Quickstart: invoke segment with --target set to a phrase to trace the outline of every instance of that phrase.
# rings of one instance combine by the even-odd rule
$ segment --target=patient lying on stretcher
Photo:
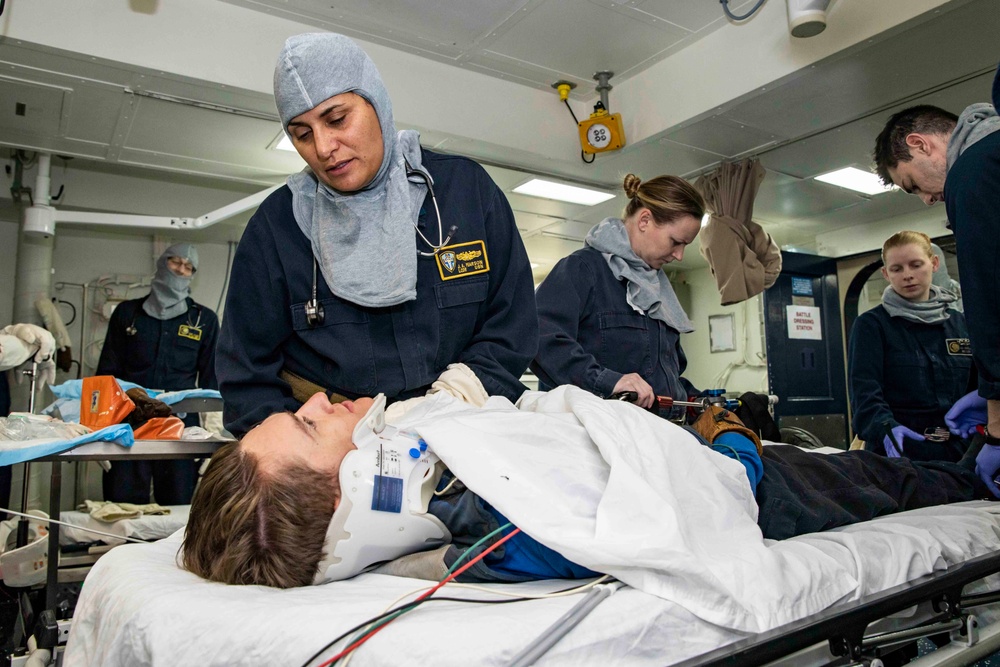
[[[689,560],[673,561],[669,569],[697,568],[731,548],[730,562],[754,560],[747,555],[767,547],[761,538],[783,539],[921,507],[991,496],[974,471],[975,447],[961,463],[916,463],[904,458],[890,459],[861,451],[822,455],[779,444],[765,447],[732,413],[719,408],[703,413],[692,427],[696,434],[654,417],[636,407],[601,399],[567,386],[515,408],[478,409],[444,396],[418,416],[411,437],[423,436],[448,467],[458,472],[461,482],[448,471],[434,481],[438,491],[424,509],[446,532],[408,574],[439,578],[465,548],[511,521],[525,529],[462,576],[464,580],[507,582],[554,578],[586,578],[600,571],[620,577],[631,568],[659,568],[646,550],[673,551],[675,542],[690,550]],[[193,499],[183,547],[183,567],[207,579],[232,584],[260,584],[285,588],[322,581],[331,517],[343,502],[341,462],[356,449],[357,425],[379,409],[369,397],[333,405],[318,393],[296,412],[271,415],[241,440],[218,449]],[[638,533],[631,524],[615,535],[614,521],[628,522],[630,513],[640,518]],[[547,494],[532,508],[531,483]]]

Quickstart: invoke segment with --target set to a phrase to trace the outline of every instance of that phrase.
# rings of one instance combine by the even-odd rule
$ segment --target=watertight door
[[[836,265],[833,259],[799,253],[782,252],[783,265],[782,272],[775,284],[764,292],[765,326],[769,387],[769,392],[781,398],[774,410],[779,427],[794,426],[808,430],[819,438],[824,445],[846,449],[848,443],[846,383]]]

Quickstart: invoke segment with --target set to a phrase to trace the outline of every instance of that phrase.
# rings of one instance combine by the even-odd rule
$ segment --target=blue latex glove
[[[902,454],[904,437],[919,441],[925,440],[925,437],[902,425],[897,425],[890,430],[890,435],[886,435],[884,439],[884,444],[886,453],[889,458],[899,458]]]
[[[987,423],[987,400],[979,395],[977,391],[973,391],[956,401],[945,415],[945,422],[951,432],[963,438],[969,438],[976,432],[976,426]]]
[[[997,484],[998,473],[1000,473],[1000,446],[989,445],[985,444],[976,459],[976,472],[980,478],[985,484],[996,498],[1000,499],[1000,488]]]

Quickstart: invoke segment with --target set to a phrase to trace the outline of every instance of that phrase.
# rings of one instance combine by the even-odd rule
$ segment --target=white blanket
[[[861,589],[852,564],[837,561],[807,541],[766,542],[756,524],[757,508],[742,465],[701,445],[689,432],[630,404],[603,400],[575,387],[564,386],[550,392],[525,395],[519,410],[503,398],[492,398],[484,408],[471,408],[446,396],[435,396],[408,414],[406,418],[459,478],[529,535],[580,565],[613,575],[633,587],[675,603],[708,622],[741,631],[760,632],[810,615]],[[944,566],[938,555],[929,555],[891,578],[899,582]],[[1000,531],[989,525],[982,536],[983,550],[1000,549]]]
[[[384,610],[397,596],[433,583],[369,573],[344,582],[285,590],[256,586],[227,586],[202,580],[174,564],[181,534],[153,544],[117,546],[96,563],[82,589],[63,662],[65,667],[256,667],[262,665],[299,665],[332,638]],[[823,554],[823,561],[845,567],[859,584],[849,599],[871,594],[939,568],[981,555],[1000,522],[1000,503],[973,503],[926,508],[787,541]],[[383,665],[506,666],[518,651],[581,599],[572,597],[499,605],[442,602],[430,604],[400,618],[359,649],[351,667],[373,667]],[[748,636],[701,620],[676,604],[626,587],[601,604],[537,663],[541,665],[654,667],[676,663]],[[566,581],[553,581],[490,587],[519,593],[551,591],[574,585]],[[487,599],[491,594],[447,588],[438,595]]]

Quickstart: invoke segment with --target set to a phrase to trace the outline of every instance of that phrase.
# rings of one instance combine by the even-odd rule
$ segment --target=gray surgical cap
[[[189,243],[176,243],[167,248],[161,256],[163,261],[171,257],[176,257],[188,260],[190,261],[195,271],[197,271],[199,262],[198,256],[198,252],[195,246]]]
[[[287,131],[290,120],[316,107],[327,99],[346,92],[354,92],[369,102],[375,110],[381,128],[384,152],[382,165],[371,183],[381,183],[393,155],[397,139],[390,98],[375,64],[353,40],[335,33],[308,33],[287,38],[276,65],[274,75],[274,88],[275,100],[283,128]]]

